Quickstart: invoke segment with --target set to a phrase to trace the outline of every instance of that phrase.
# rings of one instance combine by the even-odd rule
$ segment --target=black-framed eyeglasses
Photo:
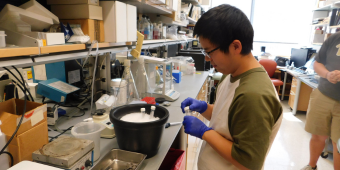
[[[207,52],[203,49],[201,49],[201,51],[203,55],[208,57],[211,58],[209,54],[219,49],[221,47],[218,47],[214,49],[208,52]]]

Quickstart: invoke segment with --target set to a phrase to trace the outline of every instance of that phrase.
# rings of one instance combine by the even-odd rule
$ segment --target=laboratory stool
[[[274,60],[268,59],[261,59],[259,62],[265,69],[267,72],[267,73],[276,89],[279,95],[280,88],[283,84],[284,83],[280,80],[275,78],[271,78],[274,76],[277,66],[277,64]],[[283,93],[282,95],[284,95]]]

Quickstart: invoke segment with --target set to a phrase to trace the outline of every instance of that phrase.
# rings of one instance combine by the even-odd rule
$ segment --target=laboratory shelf
[[[182,0],[182,2],[187,3],[191,3],[196,6],[200,6],[198,7],[202,8],[201,4],[197,1],[199,0]]]
[[[328,23],[323,23],[319,24],[313,24],[310,26],[326,26],[330,24]]]
[[[320,8],[317,8],[312,11],[329,11],[333,9],[333,5],[331,4],[328,5]]]
[[[197,21],[192,18],[188,17],[189,23],[192,24],[196,24]]]
[[[46,46],[40,48],[40,54],[39,51],[39,47],[8,48],[0,49],[0,70],[4,70],[2,67],[14,66],[21,67],[35,66],[33,65],[45,64],[70,60],[83,58],[87,57],[88,51],[91,45],[87,44],[71,44],[69,45]],[[99,49],[100,54],[111,52],[109,53],[115,53],[128,52],[132,49],[136,48],[135,46],[136,42],[125,42],[123,43],[98,43]],[[143,49],[155,48],[164,46],[190,42],[195,39],[189,37],[187,41],[181,40],[162,39],[160,40],[144,40],[142,48]],[[96,50],[96,46],[95,44],[91,51],[91,55],[95,55]]]
[[[71,51],[82,50],[86,49],[86,48],[85,44],[64,44],[66,45],[62,45],[46,46],[40,47],[40,53],[43,54],[51,53],[62,52]]]
[[[0,48],[0,58],[11,57],[17,56],[21,56],[38,55],[39,53],[39,47],[9,47],[7,48]]]
[[[330,26],[331,29],[340,28],[340,25],[335,25],[337,26]]]
[[[124,0],[123,2],[128,4],[133,5],[137,7],[137,12],[140,13],[157,14],[172,14],[172,11],[169,9],[167,9],[164,7],[163,6],[154,4],[148,1],[143,2],[143,0]]]

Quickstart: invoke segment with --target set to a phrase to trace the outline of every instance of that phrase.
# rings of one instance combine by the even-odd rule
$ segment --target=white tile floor
[[[306,112],[300,112],[293,116],[287,101],[283,101],[282,104],[284,109],[283,118],[282,124],[266,160],[264,170],[300,170],[304,166],[308,164],[309,160],[309,142],[311,135],[304,130],[306,116]],[[333,170],[333,161],[332,154],[329,154],[329,157],[326,159],[320,158],[318,162],[318,170]],[[194,167],[193,170],[197,170],[197,167]],[[191,169],[186,170],[192,170]]]
[[[294,116],[293,116],[287,101],[283,101],[282,103],[284,110],[283,120],[279,131],[268,155],[265,164],[265,170],[298,170],[309,163],[309,142],[311,135],[304,130],[306,116],[306,112],[299,112]],[[329,157],[326,159],[320,158],[318,162],[318,170],[330,170],[334,169],[333,164],[332,154],[329,154]]]

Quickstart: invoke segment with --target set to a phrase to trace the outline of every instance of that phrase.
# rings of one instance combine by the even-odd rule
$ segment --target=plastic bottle
[[[144,39],[147,40],[149,36],[150,32],[150,24],[147,20],[145,15],[141,15],[143,16],[142,23],[143,28],[144,32],[143,30]]]
[[[152,40],[153,38],[153,26],[152,22],[151,22],[149,17],[147,16],[146,15],[147,20],[149,23],[150,27],[150,31],[148,37],[149,40]]]
[[[160,39],[160,33],[158,25],[155,23],[153,23],[154,27],[152,28],[154,29],[153,32],[153,39]]]
[[[159,31],[159,33],[160,37],[159,35],[160,38],[158,39],[162,39],[161,35],[162,37],[162,33],[163,25],[160,15],[157,15],[157,17],[155,21],[157,24]]]
[[[293,61],[290,67],[291,70],[294,69],[295,66]]]
[[[141,108],[142,117],[144,118],[146,113],[145,112],[145,108]]]
[[[5,170],[9,169],[9,157],[8,155],[3,153],[4,154],[0,155],[0,170]],[[5,134],[1,132],[1,128],[0,130],[0,149],[2,149],[6,144],[6,136]],[[2,124],[1,120],[0,122],[0,126]],[[7,151],[7,149],[4,150]]]
[[[151,106],[150,119],[153,119],[154,117],[154,112],[156,108],[155,106]]]

